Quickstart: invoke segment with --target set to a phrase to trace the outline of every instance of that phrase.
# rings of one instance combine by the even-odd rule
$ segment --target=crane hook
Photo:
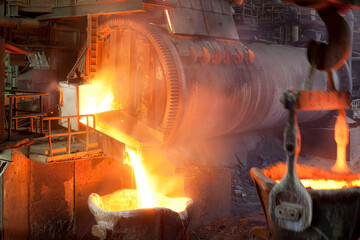
[[[310,64],[315,68],[321,70],[336,70],[340,68],[344,65],[348,58],[350,54],[351,34],[350,29],[347,23],[342,16],[341,17],[334,6],[331,6],[326,9],[318,10],[319,15],[324,22],[326,26],[328,33],[329,44],[319,42],[312,40],[309,44],[307,53]]]

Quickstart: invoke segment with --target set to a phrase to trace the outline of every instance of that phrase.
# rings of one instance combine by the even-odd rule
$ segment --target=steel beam
[[[356,0],[284,0],[285,2],[289,2],[295,4],[306,7],[309,7],[319,9],[323,9],[331,5],[333,5],[341,9],[346,8],[358,8],[360,5],[360,1]]]
[[[142,0],[120,0],[122,1],[110,2],[101,2],[75,5],[54,7],[53,9],[53,13],[43,15],[38,17],[39,20],[73,17],[84,16],[91,14],[91,15],[108,14],[112,14],[125,12],[129,12],[144,11],[144,5]]]
[[[143,2],[147,4],[152,5],[159,7],[174,8],[176,8],[177,2],[177,0],[164,0],[166,1],[162,0],[143,0]]]
[[[5,17],[5,8],[6,4],[5,0],[0,0],[0,16],[1,18]]]
[[[0,143],[3,143],[5,140],[5,104],[4,100],[5,94],[5,47],[5,41],[2,37],[0,40]]]

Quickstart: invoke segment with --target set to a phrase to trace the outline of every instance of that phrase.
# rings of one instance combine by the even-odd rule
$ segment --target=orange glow
[[[114,77],[107,73],[102,73],[96,75],[94,79],[92,79],[90,84],[80,85],[79,88],[79,111],[80,115],[85,114],[93,114],[97,113],[104,112],[116,109],[114,102],[114,97],[113,92],[110,81]],[[86,125],[86,118],[83,118],[79,120]],[[89,125],[93,128],[94,126]]]
[[[304,186],[305,188],[309,188],[309,187],[316,190],[325,190],[338,189],[355,187],[359,187],[360,185],[360,179],[351,181],[348,181],[326,180],[302,179],[301,182]]]
[[[334,137],[337,144],[337,158],[336,162],[332,168],[332,171],[339,173],[350,173],[350,171],[347,166],[346,161],[346,147],[349,141],[349,131],[348,126],[346,121],[345,110],[341,109],[338,116],[337,120],[335,124],[335,132]]]
[[[190,199],[185,197],[181,198],[168,198],[160,194],[155,193],[151,190],[147,176],[142,165],[142,158],[136,152],[132,150],[127,148],[126,150],[129,159],[127,163],[131,165],[134,169],[137,188],[138,208],[146,208],[161,207],[168,208],[174,211],[179,212],[184,211],[187,205],[187,204]]]
[[[172,25],[170,17],[169,12],[168,10],[165,10],[166,15],[168,24],[171,31],[172,33],[173,31]]]
[[[161,207],[168,208],[174,211],[179,212],[184,211],[190,199],[185,197],[181,198],[169,198],[164,195],[171,192],[172,188],[175,192],[182,182],[178,179],[174,177],[167,178],[162,182],[158,180],[166,178],[162,176],[151,175],[146,171],[140,151],[143,144],[120,129],[115,124],[111,125],[103,121],[96,114],[96,126],[90,126],[103,133],[125,144],[128,158],[126,163],[133,167],[137,189],[136,193],[124,195],[126,191],[121,190],[122,193],[115,194],[115,193],[101,199],[99,197],[95,203],[104,209],[128,209]],[[95,114],[115,110],[121,110],[122,106],[119,104],[114,91],[113,82],[114,76],[105,71],[102,73],[98,73],[92,80],[90,84],[83,85],[79,86],[79,108],[80,114]],[[120,200],[115,198],[120,195],[128,200]],[[83,118],[80,121],[86,125],[86,118]],[[115,121],[124,121],[121,119],[115,119]]]
[[[141,163],[141,159],[139,155],[135,152],[129,149],[126,149],[126,153],[128,154],[129,158],[129,163],[134,169],[136,182],[138,193],[138,198],[139,208],[151,208],[155,207],[154,198],[149,186],[145,173],[145,172]]]
[[[349,181],[343,180],[335,180],[317,179],[319,180],[311,179],[301,179],[300,181],[305,188],[311,188],[315,190],[331,190],[347,188],[356,187],[360,187],[360,179],[356,180]],[[277,183],[281,182],[279,181],[281,180],[276,180]]]
[[[91,198],[90,201],[97,206],[106,211],[128,211],[138,209],[138,196],[137,198],[138,191],[130,189],[123,189],[110,194],[104,196],[100,196],[97,194],[91,194]],[[190,203],[188,198],[169,198],[163,195],[159,194],[155,194],[154,196],[156,200],[159,204],[159,207],[170,208],[169,205],[172,205],[172,210],[177,212],[181,212],[185,210],[187,205]],[[173,207],[174,204],[182,207]]]
[[[329,190],[342,189],[347,188],[360,187],[360,174],[355,174],[351,173],[341,174],[309,166],[297,164],[296,167],[296,173],[305,188],[311,188],[315,190]],[[278,183],[279,183],[281,178],[286,174],[287,169],[287,165],[284,163],[280,163],[263,170],[261,171],[264,175]]]

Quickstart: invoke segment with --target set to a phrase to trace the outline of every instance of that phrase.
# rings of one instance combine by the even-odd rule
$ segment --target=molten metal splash
[[[346,161],[346,147],[349,141],[349,131],[348,126],[346,121],[345,110],[341,109],[338,116],[335,126],[335,132],[334,137],[337,144],[337,159],[335,164],[332,168],[332,171],[339,173],[350,173],[350,171],[347,166]]]
[[[155,207],[154,198],[149,186],[145,173],[145,172],[141,163],[141,159],[139,155],[131,149],[126,149],[126,153],[128,154],[129,158],[129,163],[134,169],[136,182],[138,193],[138,198],[139,208],[151,208]]]

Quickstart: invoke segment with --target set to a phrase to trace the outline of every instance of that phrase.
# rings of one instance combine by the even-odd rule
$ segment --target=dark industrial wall
[[[4,239],[92,239],[91,234],[91,227],[95,222],[87,206],[87,199],[90,193],[95,192],[101,194],[107,194],[122,188],[130,188],[131,180],[131,173],[130,169],[119,162],[108,158],[83,160],[83,161],[52,164],[47,165],[29,160],[26,156],[26,151],[21,152],[15,149],[12,158],[14,162],[9,166],[4,175]]]
[[[29,189],[29,175],[30,162],[19,150],[13,150],[13,161],[17,164],[11,163],[7,169],[4,174],[4,203],[3,201],[4,209],[4,239],[27,239],[29,236]]]

